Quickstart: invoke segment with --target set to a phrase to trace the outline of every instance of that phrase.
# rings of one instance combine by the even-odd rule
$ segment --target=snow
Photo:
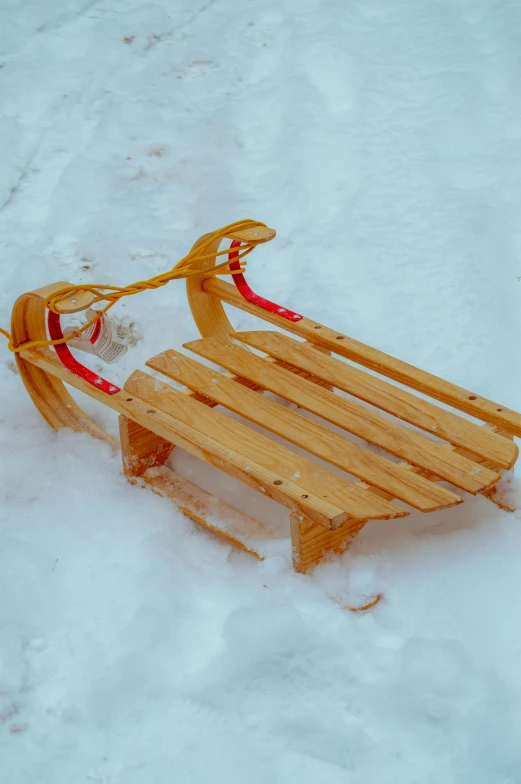
[[[254,291],[511,407],[521,409],[520,312],[521,119],[519,106],[521,5],[517,0],[353,0],[171,1],[4,0],[0,13],[0,233],[2,272],[0,323],[5,327],[16,295],[53,281],[129,283],[168,269],[205,232],[246,216],[276,227],[278,238],[249,257],[248,279]],[[52,433],[26,395],[10,354],[1,355],[0,780],[9,784],[279,783],[376,784],[515,784],[521,781],[521,712],[519,563],[521,551],[520,515],[502,512],[480,497],[446,513],[369,524],[346,555],[306,577],[293,574],[288,554],[259,562],[200,531],[162,498],[127,483],[109,447],[73,432]],[[131,349],[109,377],[120,383],[151,355],[197,337],[181,282],[124,301],[116,314],[131,336]],[[262,520],[285,511],[175,450],[177,470]],[[357,616],[339,607],[382,590],[385,599],[372,611]],[[87,409],[115,433],[114,416],[87,401]],[[237,329],[256,325],[249,316],[234,313]]]

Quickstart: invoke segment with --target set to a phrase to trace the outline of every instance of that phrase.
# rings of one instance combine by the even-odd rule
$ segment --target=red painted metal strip
[[[276,314],[293,322],[301,321],[303,316],[268,300],[255,293],[246,282],[243,274],[240,272],[232,275],[235,285],[243,297],[253,304],[257,305],[266,310]],[[239,254],[238,250],[229,252],[230,269],[240,269],[240,262],[236,260]],[[242,243],[238,240],[234,240],[231,244],[230,248],[238,248]]]
[[[119,387],[106,380],[77,361],[70,351],[66,343],[54,345],[56,353],[64,366],[72,372],[91,384],[96,388],[110,395],[113,395],[120,391]],[[48,327],[51,340],[58,340],[63,338],[63,334],[60,322],[60,316],[52,311],[48,311]]]

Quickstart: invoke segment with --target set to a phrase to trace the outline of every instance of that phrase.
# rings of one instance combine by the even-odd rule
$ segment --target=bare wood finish
[[[235,331],[225,313],[219,298],[207,293],[203,286],[206,276],[204,272],[200,274],[188,277],[186,283],[187,296],[194,320],[203,336],[219,335],[225,337]],[[275,230],[260,226],[253,229],[248,229],[228,234],[229,239],[243,241],[253,239],[258,243],[267,242],[275,237]],[[205,252],[214,255],[199,264],[206,271],[216,266],[216,254],[223,239],[217,238]],[[194,243],[193,249],[197,248],[209,239],[213,234],[206,234]]]
[[[95,299],[96,295],[88,291],[78,288],[78,290],[65,295],[55,302],[54,306],[56,310],[63,314],[70,314],[82,311],[91,306]]]
[[[177,352],[168,350],[148,361],[149,366],[167,376],[185,384],[191,389],[207,397],[252,421],[338,467],[356,475],[351,465],[353,460],[360,459],[360,452],[371,457],[372,453],[366,452],[332,431],[268,399],[238,385],[229,379]],[[436,448],[449,463],[465,459],[450,453],[442,446],[427,442]],[[255,378],[267,388],[274,389],[265,383],[264,376],[260,375]],[[247,354],[248,368],[257,358]],[[469,471],[476,471],[476,464],[466,460],[469,465]],[[304,381],[304,390],[308,391],[310,381]],[[285,372],[274,368],[275,377]],[[335,404],[337,399],[329,391],[325,394],[333,397]],[[319,396],[323,394],[322,389],[317,389]],[[404,474],[403,469],[399,468],[400,476]],[[298,387],[303,387],[298,378]],[[266,367],[263,362],[261,372]],[[293,377],[289,375],[289,380],[293,382]],[[410,478],[410,472],[404,475]],[[211,358],[218,359],[212,354]]]
[[[504,472],[499,483],[490,489],[485,495],[488,499],[499,508],[504,511],[511,513],[517,511],[512,505],[511,494],[512,496],[512,482],[514,475],[513,468],[508,471]],[[499,431],[499,434],[513,441],[514,436],[504,431]],[[493,428],[495,427],[487,424],[482,428]]]
[[[86,432],[115,446],[115,441],[85,415],[64,386],[64,381],[119,413],[124,472],[129,479],[173,499],[185,515],[256,557],[263,557],[262,549],[275,532],[174,474],[165,464],[175,444],[290,509],[294,568],[305,573],[331,552],[341,552],[369,519],[391,519],[409,514],[390,502],[394,497],[427,512],[461,503],[461,497],[435,483],[442,478],[472,493],[482,492],[504,509],[503,485],[496,469],[511,469],[519,453],[511,436],[521,436],[521,415],[306,318],[294,323],[245,300],[234,286],[206,275],[215,264],[220,240],[213,241],[202,273],[187,280],[187,293],[192,313],[204,339],[186,346],[234,373],[232,379],[171,350],[153,359],[147,364],[190,387],[180,391],[137,370],[119,393],[109,396],[64,367],[54,352],[44,348],[23,349],[16,357],[21,377],[38,409],[53,428],[69,427]],[[13,308],[12,331],[14,346],[46,339],[45,298],[70,284],[61,282],[22,295]],[[408,462],[396,463],[352,443],[339,434],[255,392],[266,389]],[[214,409],[220,404],[360,479],[355,484]],[[223,301],[305,339],[304,344],[273,332],[235,333],[223,307]],[[473,416],[502,431],[496,434],[329,355],[333,352]],[[386,418],[371,409],[333,394],[334,386],[449,443],[442,444]],[[86,308],[94,296],[79,287],[56,304],[61,313],[73,313]],[[259,224],[228,235],[229,239],[256,243],[270,241],[276,232]],[[231,341],[234,336],[269,355],[264,359]],[[196,242],[195,249],[211,237],[207,235]]]
[[[518,456],[518,448],[512,441],[459,416],[377,377],[335,358],[319,355],[306,343],[301,342],[281,333],[271,331],[237,332],[234,337],[248,345],[267,353],[272,357],[309,372],[311,368],[316,377],[333,384],[338,388],[428,432],[487,460],[494,466],[509,469],[513,466]]]
[[[345,468],[352,456],[352,444],[342,437],[269,399],[259,395],[228,378],[173,350],[168,350],[152,358],[147,365],[169,377],[187,385],[192,390],[222,405],[338,467]],[[364,516],[372,518],[375,513],[395,516],[398,512],[398,507],[390,505],[381,508],[365,509]],[[364,500],[368,500],[368,496],[364,496]],[[336,476],[335,481],[341,481]]]
[[[345,521],[349,515],[335,504],[304,490],[300,485],[290,480],[291,467],[286,465],[282,478],[273,468],[258,464],[235,449],[240,439],[240,435],[234,435],[235,441],[228,447],[189,424],[163,411],[159,404],[163,401],[162,392],[166,391],[170,409],[174,398],[178,404],[177,410],[182,411],[184,403],[197,408],[191,412],[194,422],[200,421],[204,414],[217,415],[205,406],[147,375],[137,371],[131,376],[123,390],[113,395],[107,395],[66,369],[53,353],[45,349],[30,349],[22,352],[25,359],[90,395],[114,410],[216,467],[291,509],[309,516],[327,528],[333,528]],[[280,462],[284,463],[285,453],[275,450]],[[150,398],[141,398],[134,389],[150,394]],[[357,493],[353,493],[353,499],[358,499]],[[151,404],[158,405],[154,410]],[[271,447],[272,442],[265,439]]]
[[[137,477],[142,475],[149,469],[164,465],[168,459],[174,447],[173,443],[159,436],[125,416],[119,415],[119,427],[123,467],[124,472],[127,477]]]
[[[27,390],[36,407],[51,426],[56,429],[68,427],[78,432],[86,432],[116,448],[117,442],[84,413],[71,396],[62,382],[54,373],[37,366],[22,353],[16,353],[15,356],[20,375]],[[12,328],[13,344],[17,347],[29,341],[46,340],[45,313],[44,298],[50,294],[68,285],[68,282],[59,282],[19,296],[14,306],[12,316]]]
[[[349,521],[345,523],[335,531],[325,531],[322,527],[318,526],[310,519],[292,512],[290,518],[293,567],[296,572],[305,573],[309,571],[327,556],[345,551],[353,539],[365,525],[365,521]]]
[[[119,415],[122,458],[124,473],[134,484],[139,476],[140,483],[152,490],[157,494],[172,499],[180,511],[192,520],[230,543],[263,561],[263,546],[266,540],[273,538],[273,531],[258,521],[242,513],[230,505],[176,474],[164,465],[174,448],[173,444],[124,416]]]
[[[186,283],[187,296],[192,315],[201,335],[206,336],[217,334],[223,336],[231,334],[234,330],[218,297],[215,297],[203,290],[203,282],[206,278],[203,272],[199,275],[194,275],[187,278]],[[208,253],[216,254],[221,243],[221,239],[217,238],[208,249]],[[207,269],[213,268],[216,263],[215,255],[200,264]],[[194,243],[193,248],[194,250],[209,239],[212,234],[206,234]]]
[[[276,365],[285,369],[295,374],[307,379],[320,386],[331,391],[334,391],[334,387],[332,383],[325,381],[309,371],[298,367],[292,364],[287,361],[276,358],[272,358],[272,360]],[[319,352],[328,356],[332,353],[314,343],[306,342],[313,352]],[[233,337],[237,337],[238,333],[234,333]]]
[[[247,376],[261,386],[387,450],[447,479],[457,485],[474,493],[487,489],[499,480],[499,475],[466,459],[452,453],[434,442],[382,418],[377,414],[355,405],[298,377],[293,376],[232,344],[215,337],[185,344],[185,347],[243,376]],[[431,511],[437,503],[439,508],[454,503],[455,494],[445,495],[448,491],[404,470],[401,466],[344,440],[342,469],[423,511]],[[309,439],[305,447],[313,452],[313,440]],[[334,443],[334,435],[328,434],[329,442]],[[286,433],[279,430],[280,435],[290,438]],[[246,409],[244,413],[247,418],[250,414]]]
[[[291,322],[274,313],[268,312],[244,299],[234,286],[224,281],[213,279],[206,279],[203,283],[204,291],[240,309],[253,314],[283,329],[294,333],[333,352],[356,362],[396,381],[419,391],[483,421],[490,422],[521,438],[521,414],[404,362],[307,318],[297,322]],[[201,333],[205,336],[209,332]]]

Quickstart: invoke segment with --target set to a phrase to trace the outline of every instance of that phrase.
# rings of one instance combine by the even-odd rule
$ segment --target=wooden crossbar
[[[332,506],[336,511],[330,518],[326,527],[333,528],[337,525],[338,510],[350,517],[357,519],[377,518],[384,519],[404,516],[405,511],[380,499],[376,503],[373,495],[355,484],[332,473],[219,412],[211,409],[170,386],[140,371],[136,371],[126,383],[125,389],[140,395],[150,403],[195,429],[211,442],[218,441],[225,454],[228,450],[244,471],[256,466],[265,468],[265,481],[262,489],[268,496],[271,490],[267,483],[274,485],[283,496],[291,488],[291,495],[304,505],[313,507]]]

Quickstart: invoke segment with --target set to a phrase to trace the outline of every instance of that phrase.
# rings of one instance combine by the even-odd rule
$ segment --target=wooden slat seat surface
[[[365,449],[345,439],[343,446],[343,468],[351,474],[359,478],[422,511],[430,511],[455,505],[462,500],[457,494],[436,485],[398,464]],[[218,338],[210,338],[188,344],[196,352],[211,359],[247,378],[252,373],[248,361],[240,363],[241,372],[237,371],[228,348],[235,348],[249,359],[251,354]],[[284,419],[284,408],[280,407],[278,415]],[[261,386],[266,389],[264,378],[260,376]],[[277,369],[261,361],[267,369]],[[245,409],[243,416],[251,416]],[[311,451],[306,443],[306,449]],[[290,379],[296,378],[291,374]]]
[[[189,426],[213,442],[217,442],[231,454],[240,456],[239,462],[245,471],[256,466],[263,467],[273,479],[269,480],[276,485],[280,493],[287,493],[289,488],[297,488],[296,497],[304,504],[317,503],[331,505],[355,519],[390,519],[404,516],[407,512],[388,502],[375,496],[367,490],[329,471],[219,412],[212,409],[153,377],[137,370],[125,384],[125,389],[136,394],[165,413]]]
[[[451,451],[429,439],[384,418],[379,414],[358,405],[270,363],[235,344],[218,338],[207,338],[184,346],[234,372],[251,380],[270,391],[386,450],[472,493],[484,491],[494,485],[500,478],[497,473]],[[418,508],[410,498],[405,496],[398,482],[403,474],[410,477],[410,473],[394,463],[386,466],[386,487],[378,471],[384,467],[380,461],[386,460],[339,437],[344,444],[344,460],[349,450],[349,461],[342,466],[352,474],[387,492],[395,492],[395,496]],[[324,433],[324,439],[333,443],[334,435]],[[415,480],[428,481],[416,476]],[[396,487],[390,487],[394,480]],[[281,412],[281,422],[285,418]],[[366,472],[373,470],[372,476]],[[392,477],[389,481],[389,471]]]
[[[137,371],[128,379],[124,389],[110,396],[64,367],[54,352],[44,348],[33,348],[20,352],[25,360],[87,394],[164,439],[185,449],[195,456],[224,471],[299,514],[303,514],[326,528],[335,528],[345,523],[347,519],[386,519],[405,516],[407,512],[374,495],[370,491],[340,478],[264,438],[242,425],[232,431],[223,430],[230,436],[226,443],[222,443],[220,424],[238,424],[147,374]],[[207,428],[206,414],[219,417],[225,421]],[[316,495],[308,488],[307,479],[310,487],[318,487]]]
[[[148,366],[181,383],[208,399],[224,406],[298,446],[334,465],[349,472],[353,466],[353,459],[364,460],[365,456],[360,449],[342,436],[271,400],[266,398],[228,378],[173,350],[167,350],[147,361]],[[371,462],[373,453],[366,453]],[[407,471],[408,479],[411,474]],[[404,470],[400,467],[400,474]]]
[[[265,330],[236,333],[234,337],[248,345],[260,350],[303,371],[311,372],[322,380],[403,420],[493,463],[500,468],[510,469],[518,457],[518,447],[511,441],[466,419],[351,365],[316,350],[312,345],[294,339],[281,333]]]
[[[265,310],[245,299],[233,285],[213,277],[205,280],[203,284],[204,291],[242,310],[258,316],[284,330],[292,332],[330,351],[371,369],[383,375],[479,419],[492,424],[516,436],[521,437],[521,414],[429,373],[307,318],[292,323],[277,314]]]

